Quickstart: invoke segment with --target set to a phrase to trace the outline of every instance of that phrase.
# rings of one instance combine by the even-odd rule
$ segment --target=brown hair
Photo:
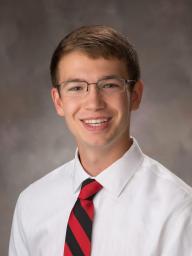
[[[76,50],[80,50],[92,58],[102,57],[106,59],[115,58],[125,61],[127,68],[129,79],[136,81],[140,79],[140,70],[137,53],[132,45],[128,42],[127,38],[112,28],[107,26],[96,25],[92,26],[84,26],[77,29],[73,31],[63,38],[56,48],[54,52],[51,60],[50,69],[52,83],[53,87],[58,87],[58,79],[57,81],[58,73],[58,65],[62,57],[68,53]]]

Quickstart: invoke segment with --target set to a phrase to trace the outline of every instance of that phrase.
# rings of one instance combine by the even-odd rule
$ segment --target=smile
[[[95,127],[99,128],[103,128],[103,129],[107,127],[109,122],[111,118],[91,118],[93,119],[89,119],[81,120],[83,123],[85,127],[90,128],[88,127],[97,128]]]
[[[102,124],[107,122],[109,120],[106,118],[104,119],[97,119],[83,120],[84,123],[95,126],[98,126]]]

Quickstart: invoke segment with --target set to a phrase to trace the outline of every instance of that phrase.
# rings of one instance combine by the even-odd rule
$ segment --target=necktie
[[[90,178],[85,180],[82,184],[80,193],[74,206],[71,212],[68,222],[64,250],[64,256],[90,256],[91,252],[91,245],[92,225],[94,217],[94,210],[93,199],[96,194],[102,187],[96,180]]]

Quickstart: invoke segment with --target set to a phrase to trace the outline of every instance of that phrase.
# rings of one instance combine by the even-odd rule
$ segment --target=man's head
[[[140,78],[140,69],[137,54],[135,50],[132,45],[128,42],[127,38],[122,35],[111,27],[97,25],[93,26],[87,26],[81,27],[73,31],[61,40],[54,53],[52,57],[50,68],[52,83],[53,87],[58,87],[59,80],[58,67],[60,60],[66,55],[74,51],[80,51],[85,54],[94,59],[101,57],[105,59],[110,59],[115,58],[123,61],[127,67],[128,79],[138,81]]]
[[[142,95],[143,85],[140,79],[140,73],[137,56],[136,52],[124,37],[111,28],[102,26],[91,26],[80,28],[71,33],[62,40],[54,52],[51,64],[51,72],[53,87],[51,90],[51,95],[58,115],[64,118],[71,132],[75,138],[79,149],[81,153],[89,149],[100,150],[111,150],[119,152],[128,147],[130,142],[129,137],[129,132],[131,111],[138,109]]]

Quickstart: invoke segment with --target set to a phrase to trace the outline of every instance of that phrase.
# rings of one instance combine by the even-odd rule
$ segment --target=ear
[[[64,112],[63,101],[57,89],[58,88],[52,88],[51,91],[51,95],[56,111],[58,115],[63,117],[64,116]]]
[[[131,110],[137,110],[139,108],[142,97],[144,84],[143,83],[141,80],[138,80],[136,84],[135,84],[132,92],[131,93]]]

